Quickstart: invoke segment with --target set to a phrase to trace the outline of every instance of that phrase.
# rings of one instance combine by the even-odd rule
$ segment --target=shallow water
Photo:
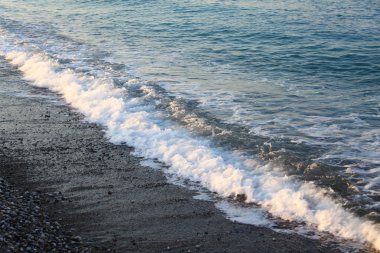
[[[256,203],[272,214],[283,219],[306,223],[342,237],[375,244],[378,239],[380,171],[380,4],[376,1],[287,1],[282,4],[271,1],[258,2],[246,1],[79,1],[67,0],[54,3],[4,0],[0,4],[0,52],[38,86],[47,87],[63,95],[66,101],[86,115],[90,120],[106,126],[111,141],[133,145],[141,155],[158,160],[170,166],[169,172],[197,182],[201,185],[226,197],[233,195],[242,200]],[[352,213],[356,217],[376,223],[370,233],[357,234],[346,231],[344,227],[356,227],[356,222],[346,224]],[[318,211],[332,213],[337,208],[342,211],[335,212],[335,221],[330,221]],[[279,199],[291,196],[297,199],[292,205]]]

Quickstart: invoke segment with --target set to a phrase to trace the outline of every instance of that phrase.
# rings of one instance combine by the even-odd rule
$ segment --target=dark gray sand
[[[0,184],[0,218],[3,223],[5,209],[13,213],[13,218],[17,216],[18,229],[14,228],[14,236],[5,236],[6,230],[0,228],[0,244],[2,253],[13,246],[12,252],[20,252],[33,249],[26,243],[16,245],[18,241],[29,242],[39,249],[33,252],[53,251],[60,252],[81,251],[104,252],[108,250],[114,252],[339,252],[331,246],[325,247],[320,242],[295,235],[289,235],[276,233],[269,229],[235,223],[226,219],[222,213],[210,202],[193,199],[195,192],[168,183],[161,172],[140,165],[140,158],[131,155],[132,148],[122,145],[114,145],[108,142],[101,128],[93,124],[84,122],[83,117],[69,108],[58,98],[48,91],[31,87],[26,81],[22,81],[20,73],[10,70],[10,66],[0,59],[0,176],[7,181]],[[17,200],[15,205],[10,205],[11,199],[3,194],[10,189]],[[45,236],[39,247],[38,241],[42,237],[39,231],[43,231]],[[28,228],[40,226],[38,232]],[[30,230],[22,234],[23,226]],[[34,196],[29,204],[27,198]],[[32,217],[26,222],[28,216]]]

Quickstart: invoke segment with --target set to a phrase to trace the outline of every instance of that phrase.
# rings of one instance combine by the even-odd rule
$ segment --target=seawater
[[[305,223],[313,229],[333,234],[341,238],[369,244],[379,250],[380,143],[380,3],[376,1],[266,1],[173,1],[82,1],[66,0],[57,2],[1,0],[0,5],[0,53],[35,85],[48,88],[62,95],[69,104],[86,115],[88,120],[104,125],[111,141],[135,146],[137,153],[168,165],[168,173],[194,182],[225,198],[254,204],[272,216],[297,223]],[[246,219],[249,208],[244,213],[244,222],[256,223],[257,219]]]

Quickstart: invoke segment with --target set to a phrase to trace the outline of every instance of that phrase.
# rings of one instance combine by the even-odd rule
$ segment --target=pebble
[[[72,233],[63,229],[59,222],[50,219],[37,204],[40,203],[43,196],[34,192],[27,191],[21,192],[17,190],[0,177],[0,242],[0,252],[76,252],[84,253],[91,252],[91,249],[84,247],[80,236],[76,236]],[[49,194],[49,198],[55,198],[55,194]]]
[[[82,238],[79,236],[75,236],[71,238],[73,239],[71,240],[78,242],[82,241]]]

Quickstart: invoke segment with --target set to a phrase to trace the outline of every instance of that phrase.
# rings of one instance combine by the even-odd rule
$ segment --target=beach
[[[247,1],[243,0],[209,1],[164,0],[160,1],[120,0],[98,1],[64,0],[57,2],[38,0],[1,0],[0,5],[0,123],[1,249],[6,252],[20,251],[129,252],[196,252],[368,252],[380,250],[380,32],[380,1],[340,1]]]
[[[0,107],[5,109],[0,110],[0,175],[15,192],[16,197],[34,193],[37,205],[49,223],[57,222],[59,229],[55,229],[67,246],[74,252],[224,252],[340,252],[331,246],[324,246],[318,241],[292,234],[279,234],[270,229],[236,223],[229,220],[211,202],[194,199],[196,192],[168,183],[162,172],[140,165],[141,158],[133,156],[131,147],[109,143],[101,127],[85,121],[83,116],[71,109],[56,95],[47,90],[33,87],[23,80],[21,74],[1,59],[0,64]],[[47,243],[39,245],[37,237],[27,252],[42,252],[44,248],[52,250],[56,247],[57,252],[67,252],[58,243],[52,244]],[[13,243],[15,239],[5,237],[0,233],[2,252],[15,252],[4,246],[10,244],[17,251],[23,251]],[[46,235],[53,232],[45,228]],[[51,235],[50,241],[59,236]],[[1,208],[5,208],[3,201]],[[38,218],[33,222],[40,222]]]

